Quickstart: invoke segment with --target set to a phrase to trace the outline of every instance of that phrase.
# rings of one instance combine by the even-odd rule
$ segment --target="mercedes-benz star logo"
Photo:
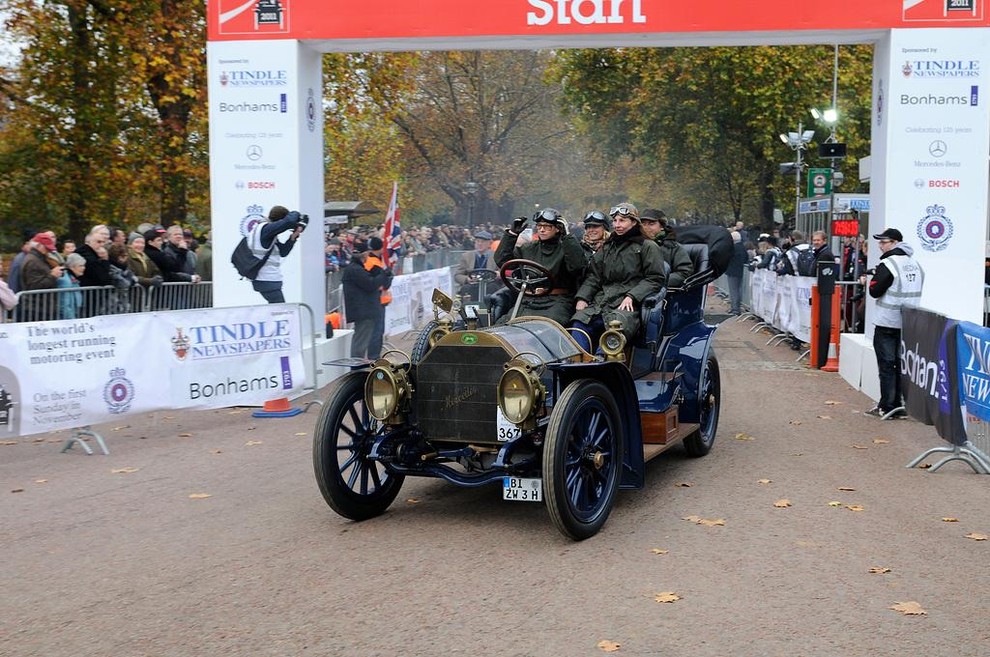
[[[248,147],[246,151],[246,155],[249,160],[255,161],[261,158],[263,154],[261,147],[253,144]]]
[[[947,146],[945,142],[941,140],[936,140],[930,143],[929,150],[930,154],[934,157],[941,157],[945,155],[947,151]]]

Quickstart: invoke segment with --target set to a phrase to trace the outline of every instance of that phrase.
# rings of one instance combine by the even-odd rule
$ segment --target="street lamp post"
[[[782,142],[786,144],[794,150],[796,154],[796,158],[795,162],[785,163],[781,165],[781,172],[785,174],[794,171],[796,179],[795,190],[795,203],[794,214],[796,227],[798,218],[800,199],[801,171],[803,166],[802,159],[802,154],[811,140],[814,136],[814,130],[803,130],[803,124],[799,121],[797,132],[789,132],[780,134],[779,137]]]
[[[468,229],[473,228],[474,218],[473,219],[475,196],[479,188],[479,184],[473,181],[468,181],[463,184],[463,190],[467,197],[468,203]]]

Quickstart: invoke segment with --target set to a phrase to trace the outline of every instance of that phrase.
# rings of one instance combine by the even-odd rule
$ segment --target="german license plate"
[[[536,478],[520,478],[507,476],[503,478],[503,499],[513,501],[542,502],[542,479]]]

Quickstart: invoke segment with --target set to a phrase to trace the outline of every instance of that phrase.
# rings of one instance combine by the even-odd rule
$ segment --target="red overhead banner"
[[[814,2],[806,0],[762,0],[753,3],[736,0],[713,0],[694,2],[667,0],[208,0],[209,40],[288,39],[417,39],[474,37],[544,37],[598,34],[692,33],[847,30],[877,30],[908,27],[981,27],[990,25],[985,6],[988,0],[831,0]]]

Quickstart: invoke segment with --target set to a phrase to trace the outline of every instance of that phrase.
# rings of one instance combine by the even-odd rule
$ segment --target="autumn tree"
[[[555,59],[551,73],[564,87],[565,106],[583,132],[594,135],[605,151],[616,157],[624,153],[643,160],[646,166],[666,168],[671,183],[663,193],[676,213],[710,221],[719,217],[770,223],[775,206],[787,207],[789,181],[779,177],[778,162],[792,156],[775,135],[794,128],[812,106],[822,107],[831,104],[833,47],[795,47],[628,49],[562,51]],[[868,154],[871,48],[856,45],[841,49],[838,107],[847,109],[840,127],[852,158]]]

